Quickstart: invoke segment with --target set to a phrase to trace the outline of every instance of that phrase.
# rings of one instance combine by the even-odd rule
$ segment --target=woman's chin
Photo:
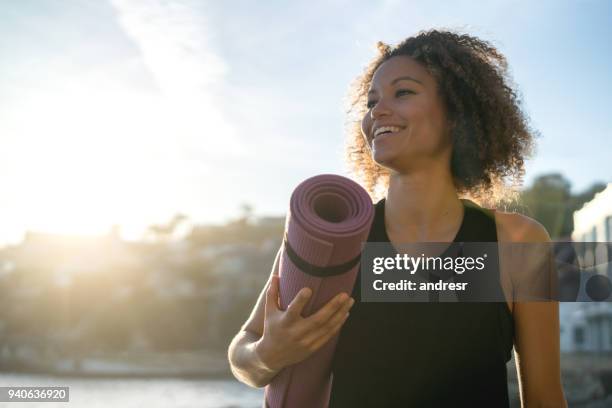
[[[372,156],[373,160],[378,164],[383,165],[390,164],[396,156],[393,152],[389,151],[385,151],[385,149],[374,149]]]

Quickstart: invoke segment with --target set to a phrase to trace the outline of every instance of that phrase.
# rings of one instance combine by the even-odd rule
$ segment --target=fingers
[[[340,317],[333,327],[326,333],[325,333],[313,342],[310,349],[316,351],[327,343],[340,329],[346,320],[349,316],[348,312],[343,315],[338,314]]]
[[[315,313],[307,318],[305,320],[310,330],[317,329],[326,323],[336,311],[340,309],[345,303],[349,298],[349,297],[346,293],[342,292],[334,297],[324,306]]]
[[[288,315],[293,319],[297,319],[297,318],[302,316],[302,312],[304,308],[310,299],[312,295],[312,290],[307,287],[301,289],[292,301],[288,307],[287,310]]]
[[[276,275],[272,275],[271,279],[270,284],[266,293],[265,314],[267,315],[271,313],[279,311],[279,306],[278,302],[279,296],[279,277]]]
[[[307,344],[313,343],[313,346],[321,341],[325,342],[335,334],[345,321],[348,316],[349,311],[354,303],[354,299],[351,299],[342,303],[339,309],[338,308],[327,321],[314,330],[304,339]]]

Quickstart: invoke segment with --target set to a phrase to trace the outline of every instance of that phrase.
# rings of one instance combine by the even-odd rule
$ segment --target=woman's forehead
[[[370,90],[391,85],[400,78],[408,79],[427,87],[433,80],[433,78],[422,64],[411,57],[407,56],[394,56],[382,63],[375,71],[370,84]]]

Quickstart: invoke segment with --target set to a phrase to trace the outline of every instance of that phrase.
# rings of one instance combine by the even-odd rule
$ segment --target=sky
[[[242,203],[250,203],[256,215],[285,215],[292,189],[304,179],[322,173],[348,174],[343,160],[345,108],[348,86],[374,56],[376,40],[393,44],[426,28],[448,28],[467,32],[492,42],[508,59],[511,73],[533,127],[540,133],[536,155],[527,163],[525,185],[542,173],[560,172],[569,179],[575,193],[598,181],[612,182],[610,151],[612,92],[612,2],[606,1],[360,1],[255,1],[19,0],[0,4],[0,244],[19,242],[26,231],[72,234],[101,234],[118,224],[125,238],[136,239],[148,225],[165,222],[178,212],[188,215],[195,223],[221,224],[239,216]]]

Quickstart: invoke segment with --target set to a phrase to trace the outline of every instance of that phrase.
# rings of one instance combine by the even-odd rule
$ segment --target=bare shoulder
[[[544,244],[545,248],[540,245],[521,245],[517,247],[513,245],[499,245],[499,257],[502,286],[511,311],[515,318],[518,314],[517,302],[513,302],[524,289],[532,286],[531,282],[538,281],[538,277],[547,276],[542,274],[542,265],[546,265],[548,245]],[[529,243],[545,243],[550,242],[550,236],[543,225],[530,217],[517,213],[512,213],[495,210],[495,214],[498,242],[518,244]]]
[[[537,221],[529,217],[522,214],[505,212],[496,210],[495,214],[498,236],[498,241],[503,242],[548,242],[551,240],[549,234],[543,225]]]

